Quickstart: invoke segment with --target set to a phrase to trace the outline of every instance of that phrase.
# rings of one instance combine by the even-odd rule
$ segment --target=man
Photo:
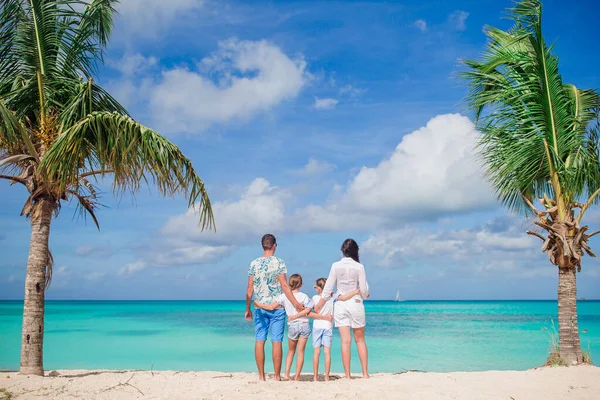
[[[287,269],[284,261],[274,256],[277,246],[275,237],[271,234],[265,234],[262,239],[263,256],[256,259],[250,265],[248,276],[248,283],[246,295],[246,306],[245,319],[250,322],[253,317],[250,304],[254,293],[256,302],[266,304],[273,304],[278,296],[284,293],[298,311],[302,311],[305,307],[297,301],[288,284],[286,277]],[[264,366],[265,358],[264,346],[269,330],[271,335],[274,372],[276,380],[281,380],[280,373],[282,361],[282,344],[286,319],[285,309],[281,307],[271,311],[260,309],[255,310],[254,317],[256,341],[255,346],[255,356],[260,380],[265,380]]]

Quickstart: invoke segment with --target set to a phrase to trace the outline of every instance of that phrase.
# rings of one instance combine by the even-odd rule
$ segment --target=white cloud
[[[52,279],[50,289],[55,288],[63,288],[68,287],[72,276],[72,272],[70,268],[63,266],[53,267],[52,275]]]
[[[512,225],[504,231],[496,232],[486,225],[472,229],[444,230],[433,231],[415,227],[405,227],[401,229],[383,231],[372,235],[363,243],[361,248],[366,252],[380,256],[379,265],[385,267],[399,267],[406,266],[407,259],[420,260],[431,258],[450,260],[456,263],[470,263],[478,260],[487,263],[500,257],[502,261],[508,260],[512,255],[518,260],[531,259],[533,254],[539,253],[538,241],[525,233],[516,220],[511,220]]]
[[[364,93],[367,90],[363,89],[355,88],[353,85],[349,84],[348,85],[342,86],[340,89],[340,94],[345,95],[351,98],[355,98]]]
[[[419,19],[414,22],[414,26],[418,28],[421,32],[425,32],[427,29],[427,24],[425,20]]]
[[[466,30],[466,21],[469,15],[469,13],[461,10],[457,10],[455,11],[449,15],[448,20],[457,30],[462,31]]]
[[[289,195],[287,191],[273,186],[263,178],[257,178],[245,189],[240,198],[234,201],[217,202],[212,206],[217,226],[217,232],[198,230],[196,218],[193,218],[195,210],[189,210],[184,214],[169,219],[161,231],[166,238],[177,241],[185,240],[201,243],[213,243],[224,244],[240,242],[257,235],[261,235],[269,231],[276,231],[283,228],[285,215],[285,202]]]
[[[127,264],[120,269],[117,275],[121,276],[124,275],[131,275],[142,270],[146,268],[147,266],[146,262],[142,261],[143,260],[139,260],[132,263]]]
[[[302,169],[293,171],[291,172],[297,175],[304,176],[321,175],[326,174],[332,171],[336,166],[326,161],[321,161],[314,158],[310,158],[306,165]]]
[[[331,109],[335,108],[336,106],[339,102],[337,99],[331,98],[321,98],[315,97],[315,102],[313,107],[318,110]]]
[[[148,97],[154,82],[153,83],[152,73],[158,70],[158,59],[152,56],[147,57],[139,53],[127,53],[117,60],[108,60],[107,64],[112,68],[120,72],[122,76],[117,80],[109,81],[106,87],[111,94],[122,104],[127,108],[131,108],[137,104],[141,103]]]
[[[192,208],[182,215],[170,218],[160,231],[161,242],[146,246],[140,259],[121,268],[118,275],[130,275],[150,267],[161,267],[206,264],[229,254],[238,247],[269,232],[276,232],[283,229],[285,216],[284,205],[289,196],[288,192],[273,186],[264,178],[257,178],[248,186],[238,200],[217,202],[212,205],[217,225],[217,231],[201,231],[197,225],[197,216]]]
[[[75,248],[75,254],[81,257],[109,258],[112,256],[112,250],[109,246],[93,245],[83,245]]]
[[[196,70],[180,67],[163,71],[160,79],[150,90],[150,105],[154,118],[155,125],[166,130],[187,133],[197,133],[213,123],[224,123],[236,119],[248,118],[257,113],[267,111],[283,101],[296,97],[309,78],[303,58],[291,59],[278,47],[266,41],[241,41],[232,39],[220,43],[218,51],[200,62]]]
[[[439,273],[447,274],[448,268],[452,269],[454,275],[487,275],[496,274],[502,276],[536,277],[540,276],[553,277],[556,272],[540,249],[541,242],[525,233],[524,223],[520,218],[508,217],[495,220],[471,229],[437,230],[411,226],[379,232],[371,235],[361,246],[362,255],[376,259],[374,265],[384,268],[411,268],[417,266],[421,268],[430,268],[434,266]],[[502,225],[501,230],[494,225]]]
[[[90,281],[94,281],[99,280],[106,276],[106,272],[102,271],[92,271],[86,275],[86,279]]]
[[[297,223],[306,230],[317,229],[333,230],[344,229],[365,229],[391,223],[395,224],[400,220],[430,220],[459,212],[466,212],[494,207],[497,203],[490,187],[484,179],[482,170],[477,162],[474,147],[477,133],[470,119],[458,114],[447,114],[434,117],[423,127],[403,137],[393,153],[374,167],[363,166],[341,194],[324,205],[312,205],[296,212]]]
[[[117,9],[121,17],[122,26],[126,32],[138,35],[152,37],[158,36],[161,32],[175,21],[189,16],[202,8],[204,1],[200,0],[124,0],[119,2]]]
[[[127,77],[130,77],[135,75],[139,75],[144,72],[156,65],[158,60],[154,57],[146,57],[139,53],[132,54],[126,54],[122,56],[120,60],[109,60],[108,65],[120,72]]]

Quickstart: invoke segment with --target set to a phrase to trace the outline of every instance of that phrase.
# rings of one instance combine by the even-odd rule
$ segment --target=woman
[[[340,261],[333,263],[332,267],[320,300],[314,310],[318,313],[334,291],[334,286],[337,285],[337,293],[343,295],[358,289],[360,293],[345,301],[336,301],[334,308],[334,324],[339,330],[342,343],[342,359],[346,379],[350,377],[350,361],[351,329],[353,330],[355,343],[356,341],[364,378],[369,378],[368,371],[368,352],[364,334],[366,321],[363,300],[369,297],[369,291],[364,267],[359,261],[359,247],[353,239],[346,239],[342,245],[341,249],[343,257]]]

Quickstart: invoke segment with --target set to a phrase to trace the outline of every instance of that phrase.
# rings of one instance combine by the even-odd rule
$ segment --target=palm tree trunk
[[[583,362],[583,357],[580,342],[577,315],[577,299],[576,276],[576,269],[573,267],[559,267],[558,300],[559,340],[560,338],[559,351],[561,359],[569,365],[579,364]]]
[[[39,199],[39,213],[36,218],[32,218],[31,224],[32,232],[30,242],[30,248],[26,273],[22,333],[20,369],[20,374],[44,376],[43,360],[44,312],[46,277],[46,271],[49,260],[49,252],[48,245],[50,230],[50,225],[54,206],[50,200]]]

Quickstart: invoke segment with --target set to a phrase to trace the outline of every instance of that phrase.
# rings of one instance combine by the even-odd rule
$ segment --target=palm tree
[[[599,94],[592,90],[582,90],[572,85],[563,83],[558,67],[558,59],[553,53],[553,46],[547,44],[542,34],[542,3],[537,0],[522,0],[508,12],[515,25],[508,31],[486,26],[488,41],[484,54],[479,61],[465,60],[466,70],[461,73],[469,85],[468,104],[475,113],[477,128],[481,131],[478,148],[488,176],[501,202],[511,208],[534,215],[538,230],[526,232],[543,240],[542,251],[546,252],[550,262],[558,267],[559,355],[566,364],[577,364],[583,361],[578,329],[576,295],[576,271],[580,271],[584,251],[594,257],[587,240],[599,232],[587,233],[588,227],[581,225],[583,217],[590,206],[598,201],[600,182],[600,160],[598,148],[598,120]],[[534,205],[534,198],[538,198],[543,208],[539,211]]]
[[[97,190],[93,181],[111,176],[114,193],[136,192],[142,183],[151,181],[163,195],[185,194],[188,198],[190,207],[198,207],[201,228],[214,228],[214,222],[210,202],[203,183],[190,162],[175,145],[154,131],[131,119],[124,108],[93,80],[97,66],[103,61],[103,53],[111,34],[117,0],[3,0],[0,10],[0,178],[25,186],[29,194],[21,213],[30,219],[32,232],[26,273],[20,370],[24,374],[43,375],[44,296],[52,274],[52,257],[48,247],[51,219],[59,213],[63,201],[76,201],[80,211],[91,216],[96,225]]]

